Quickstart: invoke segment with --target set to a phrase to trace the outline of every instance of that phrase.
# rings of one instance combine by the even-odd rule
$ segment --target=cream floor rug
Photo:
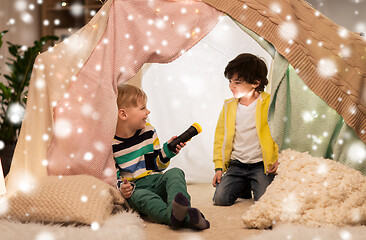
[[[240,200],[233,205],[228,207],[216,206],[212,205],[212,197],[214,193],[214,189],[211,184],[206,183],[204,184],[194,184],[188,185],[188,192],[190,193],[192,201],[192,206],[197,207],[203,212],[206,217],[211,223],[211,228],[203,231],[196,231],[189,229],[172,230],[169,226],[148,222],[146,222],[146,235],[148,240],[174,239],[175,240],[362,240],[366,240],[366,226],[350,227],[351,226],[336,228],[338,227],[330,227],[314,228],[290,224],[286,225],[277,225],[271,230],[245,229],[241,217],[250,207],[255,202],[252,200]]]
[[[77,240],[141,240],[146,239],[145,234],[144,223],[136,214],[123,212],[125,213],[119,213],[108,218],[102,226],[88,226],[84,225],[80,226],[71,226],[73,225],[65,226],[52,224],[30,223],[18,223],[5,220],[0,220],[0,240]]]
[[[275,227],[271,230],[265,230],[261,231],[261,233],[253,235],[245,240],[300,240],[366,240],[366,226],[361,226],[349,227],[351,226],[336,228],[338,227],[326,227],[318,228],[302,226],[290,224],[286,224]]]
[[[249,240],[354,240],[366,240],[366,226],[350,227],[331,227],[313,228],[289,224],[276,226],[271,230],[266,230],[248,229],[244,228],[241,217],[249,208],[254,202],[251,200],[242,200],[229,207],[221,207],[212,205],[212,197],[214,190],[211,184],[193,184],[188,186],[188,190],[192,198],[192,205],[199,208],[211,222],[211,228],[203,231],[196,231],[189,229],[184,229],[174,230],[168,226],[141,220],[136,214],[130,213],[123,213],[115,215],[107,219],[104,225],[94,229],[89,226],[73,226],[47,225],[31,223],[24,224],[11,222],[4,220],[0,220],[0,240],[85,240],[171,240]]]

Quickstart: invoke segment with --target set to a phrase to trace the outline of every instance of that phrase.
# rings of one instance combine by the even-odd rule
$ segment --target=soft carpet
[[[150,222],[145,219],[146,225],[146,235],[148,240],[174,239],[175,240],[214,240],[219,239],[224,240],[239,239],[243,239],[253,234],[260,233],[260,230],[252,229],[245,229],[241,217],[246,210],[253,204],[253,200],[240,200],[233,205],[228,207],[216,206],[212,204],[212,199],[214,192],[214,187],[208,183],[201,184],[188,184],[188,191],[191,196],[191,202],[193,207],[199,208],[206,218],[210,221],[211,225],[209,229],[201,231],[197,231],[190,229],[182,229],[174,230],[168,226]]]
[[[210,230],[196,231],[189,229],[184,229],[174,230],[167,226],[146,221],[146,235],[149,240],[173,239],[182,240],[244,240],[297,240],[357,240],[366,239],[366,226],[352,227],[328,227],[316,228],[294,225],[277,225],[271,230],[246,229],[241,219],[242,215],[254,204],[254,200],[239,200],[234,205],[227,207],[212,205],[212,198],[214,190],[211,184],[206,183],[204,184],[191,184],[187,187],[192,199],[192,206],[199,208],[211,224]]]
[[[277,225],[271,230],[246,229],[241,219],[242,215],[254,204],[253,200],[239,200],[232,206],[227,207],[213,206],[212,201],[214,189],[210,183],[188,185],[188,190],[192,198],[192,206],[199,208],[211,223],[211,228],[203,231],[197,231],[189,229],[184,229],[174,230],[168,226],[151,222],[146,220],[143,221],[132,213],[124,213],[112,216],[106,220],[104,225],[97,230],[93,230],[90,226],[73,226],[47,225],[30,223],[26,224],[10,222],[4,220],[0,220],[0,240],[21,240],[25,239],[38,240],[58,240],[62,239],[71,240],[117,240],[121,239],[132,240],[163,240],[167,239],[182,240],[214,240],[218,239],[237,240],[263,240],[261,239],[282,240],[357,240],[366,239],[366,226],[352,227],[340,227],[342,228],[330,227],[314,228],[295,225]]]
[[[23,239],[39,240],[107,240],[111,239],[116,240],[141,240],[146,239],[144,225],[143,221],[134,213],[122,212],[108,218],[102,226],[94,225],[69,225],[65,226],[57,224],[27,223],[13,222],[5,220],[0,220],[0,240],[25,240]]]
[[[366,239],[366,226],[346,227],[336,228],[338,227],[325,227],[319,228],[303,226],[291,224],[285,224],[278,226],[274,227],[273,230],[265,230],[260,233],[244,239],[249,240],[269,240],[267,239],[276,240],[362,240]]]

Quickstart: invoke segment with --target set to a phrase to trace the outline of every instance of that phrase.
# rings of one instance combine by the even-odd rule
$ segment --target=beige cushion
[[[5,218],[22,221],[60,222],[74,222],[88,224],[95,223],[102,224],[111,214],[114,209],[118,208],[120,209],[127,206],[123,197],[117,189],[102,181],[94,177],[86,175],[77,175],[73,176],[48,176],[40,179],[29,193],[18,191],[14,194],[7,197],[6,201],[1,201],[3,206],[3,211],[0,211],[0,218]],[[4,212],[4,204],[8,206]]]

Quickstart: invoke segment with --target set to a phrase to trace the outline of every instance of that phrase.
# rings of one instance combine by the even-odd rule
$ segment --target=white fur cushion
[[[96,223],[101,224],[111,215],[113,210],[117,208],[122,209],[125,203],[125,200],[117,189],[102,181],[92,176],[84,175],[77,175],[73,176],[65,176],[61,177],[55,176],[48,176],[40,179],[29,192],[23,192],[19,190],[15,193],[0,201],[0,218],[4,218],[26,222],[74,222],[88,224]]]
[[[366,224],[366,177],[359,172],[332,160],[315,157],[313,157],[307,153],[302,153],[292,150],[285,150],[280,153],[279,160],[280,163],[276,177],[265,193],[242,217],[245,227],[250,228],[267,228],[276,223],[293,223],[302,224],[310,226],[343,225],[351,225]]]

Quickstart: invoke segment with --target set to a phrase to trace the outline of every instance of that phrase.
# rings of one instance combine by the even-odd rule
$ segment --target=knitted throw
[[[300,77],[310,89],[319,96],[342,116],[347,124],[353,128],[362,141],[366,144],[366,90],[365,86],[366,78],[366,39],[336,24],[321,14],[304,1],[300,0],[280,0],[275,3],[271,0],[202,0],[206,3],[227,14],[271,43],[280,54],[284,56],[295,69]]]

